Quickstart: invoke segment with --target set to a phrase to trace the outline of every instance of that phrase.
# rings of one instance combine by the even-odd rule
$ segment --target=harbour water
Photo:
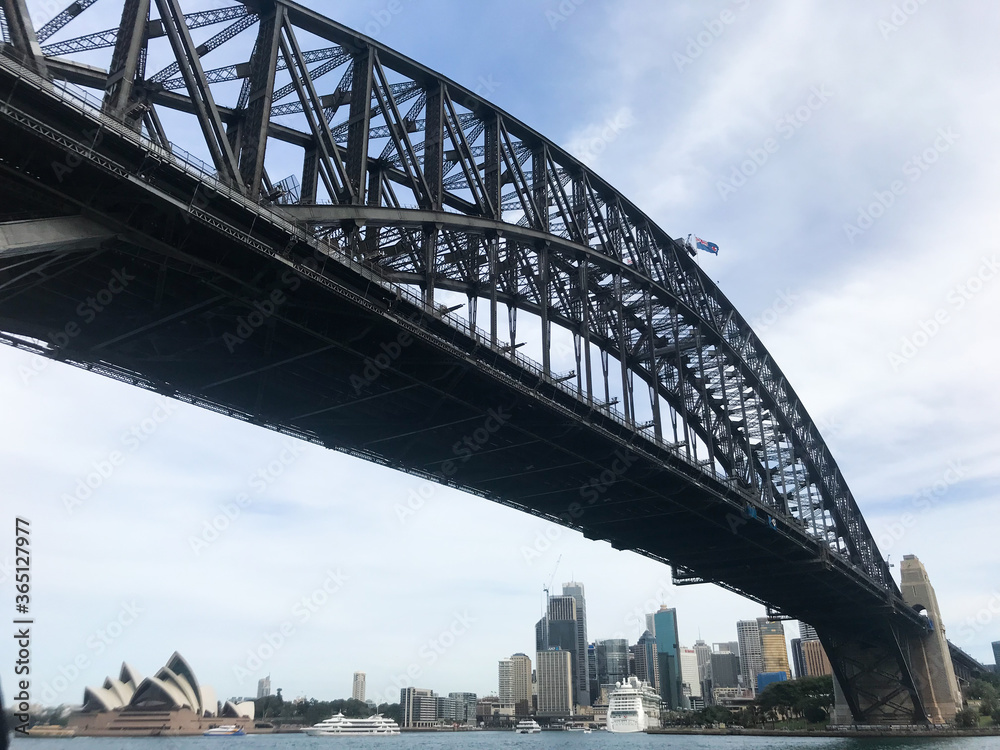
[[[360,737],[314,738],[296,735],[251,735],[233,738],[184,737],[180,738],[119,738],[15,739],[12,750],[354,750],[361,748],[372,750],[522,750],[526,748],[544,748],[548,750],[627,750],[631,748],[666,750],[803,750],[1000,750],[1000,737],[897,737],[885,739],[714,736],[700,735],[663,735],[548,732],[532,735],[519,735],[512,732],[443,732],[407,733],[394,737]]]

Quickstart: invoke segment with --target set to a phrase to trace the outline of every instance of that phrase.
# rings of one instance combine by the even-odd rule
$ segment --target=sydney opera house
[[[144,678],[127,663],[123,663],[118,679],[107,678],[102,687],[86,687],[82,711],[70,718],[69,727],[75,730],[75,735],[110,736],[195,735],[221,724],[235,724],[251,730],[254,717],[254,703],[249,701],[236,704],[230,701],[220,704],[212,687],[200,684],[189,664],[179,653],[175,652],[155,676]]]

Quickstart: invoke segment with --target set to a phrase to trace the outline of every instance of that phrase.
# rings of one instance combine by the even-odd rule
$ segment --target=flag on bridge
[[[719,251],[718,245],[712,242],[706,241],[696,236],[696,245],[698,250],[718,255]]]

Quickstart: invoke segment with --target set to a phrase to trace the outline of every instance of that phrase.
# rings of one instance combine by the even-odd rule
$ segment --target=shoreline
[[[880,729],[836,730],[829,729],[819,730],[747,729],[714,729],[668,728],[646,730],[645,734],[656,735],[704,735],[727,736],[806,737],[835,738],[884,738],[935,737],[941,738],[1000,736],[1000,727],[995,728],[963,730],[955,729],[901,729]]]

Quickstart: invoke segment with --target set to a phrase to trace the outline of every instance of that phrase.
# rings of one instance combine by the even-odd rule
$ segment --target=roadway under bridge
[[[178,0],[103,0],[121,21],[103,32],[74,35],[74,23],[95,1],[79,0],[36,30],[23,0],[2,0],[0,74],[0,340],[10,345],[522,509],[671,565],[676,583],[716,583],[816,627],[834,667],[845,714],[863,724],[949,721],[956,707],[932,697],[926,649],[942,626],[936,609],[922,616],[896,586],[841,472],[800,400],[746,321],[678,243],[615,189],[557,145],[461,85],[306,7],[282,0],[247,1],[227,8],[184,12]]]

